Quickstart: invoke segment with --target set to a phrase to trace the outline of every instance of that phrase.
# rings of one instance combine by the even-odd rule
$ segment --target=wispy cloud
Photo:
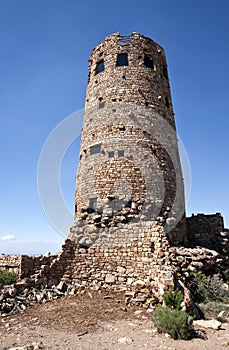
[[[0,236],[0,240],[6,241],[10,241],[15,240],[15,236],[11,234],[5,234],[7,235]]]
[[[43,254],[47,252],[52,252],[50,253],[55,254],[60,250],[62,242],[63,243],[61,239],[44,238],[31,237],[28,239],[25,237],[17,237],[12,234],[5,234],[0,236],[0,253],[8,254],[12,255],[16,254],[18,255],[22,254],[33,255],[37,255]]]

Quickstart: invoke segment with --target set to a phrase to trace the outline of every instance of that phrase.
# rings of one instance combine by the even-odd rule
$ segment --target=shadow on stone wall
[[[198,246],[203,247],[217,251],[217,252],[226,256],[229,254],[229,230],[224,228],[224,221],[222,216],[219,212],[215,214],[208,215],[204,214],[198,214],[196,215],[192,214],[192,216],[187,218],[187,228],[188,246],[192,248]]]

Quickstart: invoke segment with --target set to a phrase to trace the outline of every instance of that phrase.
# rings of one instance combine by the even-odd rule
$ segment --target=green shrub
[[[229,283],[229,269],[227,269],[223,271],[223,276],[224,278],[226,283]]]
[[[211,316],[218,317],[218,314],[222,311],[224,311],[229,312],[229,306],[226,304],[219,302],[210,302],[206,303],[203,303],[199,304],[199,308],[201,309],[204,314],[209,314]]]
[[[189,272],[189,276],[186,280],[186,284],[192,295],[193,299],[194,302],[199,303],[215,301],[223,301],[223,297],[218,288],[217,285],[216,281],[217,279],[206,276],[204,273],[200,272]]]
[[[159,332],[167,333],[174,339],[182,339],[186,340],[189,339],[193,336],[194,332],[192,325],[192,318],[185,312],[178,309],[173,310],[168,307],[159,306],[153,313],[152,319]]]
[[[177,290],[170,289],[167,293],[164,294],[163,299],[164,301],[166,306],[170,307],[172,309],[181,309],[181,304],[183,300],[184,300],[183,295],[181,291]]]
[[[215,294],[216,296],[217,294],[217,299],[220,301],[228,303],[229,301],[229,293],[228,288],[225,288],[225,285],[227,285],[224,280],[223,278],[224,276],[219,275],[221,274],[214,274],[211,278],[211,285]]]
[[[8,272],[4,270],[0,270],[0,290],[5,286],[3,285],[8,285],[12,284],[16,282],[16,274],[12,272]]]

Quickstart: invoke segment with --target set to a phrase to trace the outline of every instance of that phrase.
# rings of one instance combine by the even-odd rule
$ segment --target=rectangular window
[[[164,65],[163,68],[163,73],[164,77],[168,79],[168,75],[167,66]]]
[[[116,66],[128,66],[128,54],[126,53],[121,53],[123,54],[119,54],[118,53],[117,58]]]
[[[104,71],[104,67],[105,69],[104,64],[104,60],[100,60],[102,61],[97,62],[96,67],[96,74],[100,73],[100,72]]]
[[[91,146],[90,151],[90,153],[91,155],[96,154],[101,152],[101,144],[97,144],[93,146]]]
[[[119,150],[118,153],[118,157],[124,157],[124,150]]]
[[[99,109],[104,108],[105,104],[105,102],[99,102]]]
[[[117,211],[121,210],[121,205],[120,201],[117,201],[117,200],[113,202],[113,208],[116,212]]]
[[[108,151],[108,157],[110,158],[114,158],[114,151],[110,151],[109,153]]]
[[[89,201],[89,205],[90,209],[95,210],[96,210],[97,206],[97,198],[91,198]]]
[[[153,68],[153,61],[152,57],[148,55],[144,55],[144,63],[145,67],[152,68]]]

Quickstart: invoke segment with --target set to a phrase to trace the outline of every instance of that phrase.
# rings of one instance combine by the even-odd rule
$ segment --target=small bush
[[[219,301],[226,302],[228,302],[229,300],[229,291],[227,287],[225,289],[225,286],[227,286],[227,283],[225,283],[221,275],[219,274],[214,274],[211,279],[211,285],[215,294],[218,297]]]
[[[226,283],[229,283],[229,269],[227,269],[223,272],[223,276],[224,278]]]
[[[174,339],[182,339],[186,340],[191,338],[193,336],[194,332],[192,325],[192,318],[187,314],[183,311],[176,309],[173,310],[168,307],[159,306],[153,313],[152,319],[159,332],[167,333]]]
[[[181,304],[184,298],[182,292],[178,290],[174,290],[170,289],[165,295],[164,293],[163,299],[165,303],[165,305],[171,308],[172,309],[181,309]]]
[[[9,272],[4,270],[0,270],[0,291],[5,285],[9,285],[12,284],[16,282],[16,274],[12,272]]]
[[[218,317],[218,314],[222,311],[224,311],[229,312],[229,306],[226,304],[218,302],[210,302],[206,303],[203,303],[199,304],[199,308],[201,309],[204,314],[208,314],[215,317]]]
[[[223,302],[223,297],[221,293],[219,293],[219,286],[218,288],[219,283],[218,278],[211,278],[205,275],[205,274],[201,272],[193,273],[195,272],[190,272],[188,277],[186,281],[186,284],[192,295],[193,299],[194,302],[199,303],[215,301]]]

